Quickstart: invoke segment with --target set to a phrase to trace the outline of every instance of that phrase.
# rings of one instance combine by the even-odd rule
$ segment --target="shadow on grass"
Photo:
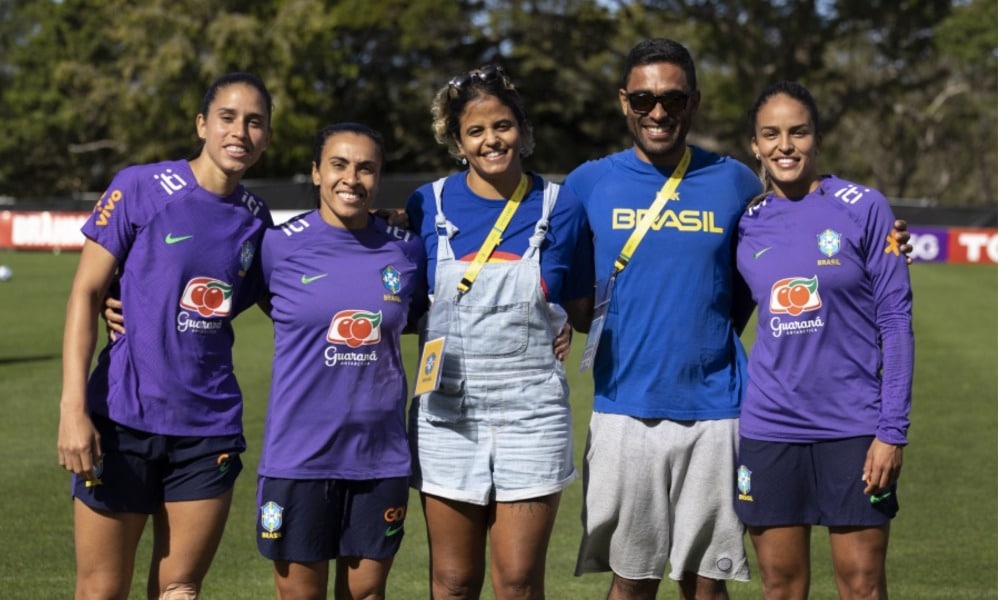
[[[0,357],[0,366],[4,365],[23,364],[28,363],[45,362],[60,359],[62,355],[56,354],[50,354],[48,355],[17,357]]]

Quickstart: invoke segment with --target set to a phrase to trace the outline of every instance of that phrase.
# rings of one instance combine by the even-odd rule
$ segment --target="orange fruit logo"
[[[812,278],[794,277],[781,279],[774,283],[771,290],[769,307],[771,314],[787,314],[796,316],[804,312],[816,310],[823,305],[818,292],[818,278],[814,275]]]
[[[224,316],[230,314],[233,291],[232,286],[219,280],[206,277],[197,277],[190,280],[186,286],[180,301],[180,306],[185,309],[196,311],[203,317]]]
[[[338,312],[333,318],[327,336],[327,341],[334,344],[344,344],[351,348],[355,348],[365,345],[371,345],[379,343],[381,339],[380,328],[382,317],[382,312],[375,313],[359,310],[345,310]]]

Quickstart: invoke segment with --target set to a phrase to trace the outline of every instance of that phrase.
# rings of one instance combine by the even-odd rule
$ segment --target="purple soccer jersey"
[[[826,177],[815,191],[798,201],[771,196],[741,217],[736,264],[752,293],[758,312],[757,336],[749,358],[749,385],[742,406],[740,432],[743,437],[768,441],[807,442],[871,435],[892,444],[906,444],[913,363],[912,298],[907,265],[892,237],[893,217],[887,201],[878,191],[834,177]]]
[[[138,430],[165,435],[204,436],[225,435],[242,432],[242,395],[233,372],[231,319],[258,299],[263,283],[255,259],[264,230],[273,223],[264,203],[241,186],[224,198],[200,188],[186,160],[127,167],[116,176],[83,227],[83,233],[113,254],[119,260],[121,296],[128,332],[102,350],[88,384],[88,406],[91,411]]]
[[[411,315],[421,314],[427,302],[424,249],[419,237],[374,218],[366,229],[354,231],[332,227],[324,222],[316,210],[266,231],[262,251],[264,276],[269,290],[274,331],[274,363],[259,474],[267,477],[297,479],[367,479],[409,476],[410,460],[404,422],[407,386],[400,350],[400,336]]]

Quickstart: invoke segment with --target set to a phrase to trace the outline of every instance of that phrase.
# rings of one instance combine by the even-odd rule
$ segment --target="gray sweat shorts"
[[[749,568],[743,540],[744,528],[734,511],[735,467],[739,420],[673,421],[665,419],[640,419],[624,415],[593,412],[585,451],[583,533],[575,574],[612,571],[620,577],[633,580],[662,579],[669,563],[669,578],[679,581],[685,571],[711,579],[749,581]]]

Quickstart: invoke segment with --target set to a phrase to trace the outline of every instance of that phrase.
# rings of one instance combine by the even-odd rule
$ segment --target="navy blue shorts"
[[[199,437],[173,436],[147,433],[124,426],[99,415],[93,415],[92,420],[101,437],[103,457],[99,465],[97,479],[89,481],[74,475],[72,483],[72,495],[95,510],[152,514],[165,502],[191,501],[213,498],[232,488],[243,466],[240,456],[246,447],[243,435]]]
[[[391,558],[397,553],[404,535],[404,524],[409,496],[409,477],[354,481],[350,480],[295,480],[258,477],[257,543],[259,552],[268,559],[303,563],[330,560],[340,557],[358,557],[379,560]]]
[[[881,526],[896,515],[899,508],[895,485],[884,494],[873,496],[864,494],[865,484],[862,480],[862,471],[869,446],[874,438],[870,436],[803,444],[761,441],[740,437],[735,505],[738,516],[747,526],[818,525],[830,527],[868,527]]]

